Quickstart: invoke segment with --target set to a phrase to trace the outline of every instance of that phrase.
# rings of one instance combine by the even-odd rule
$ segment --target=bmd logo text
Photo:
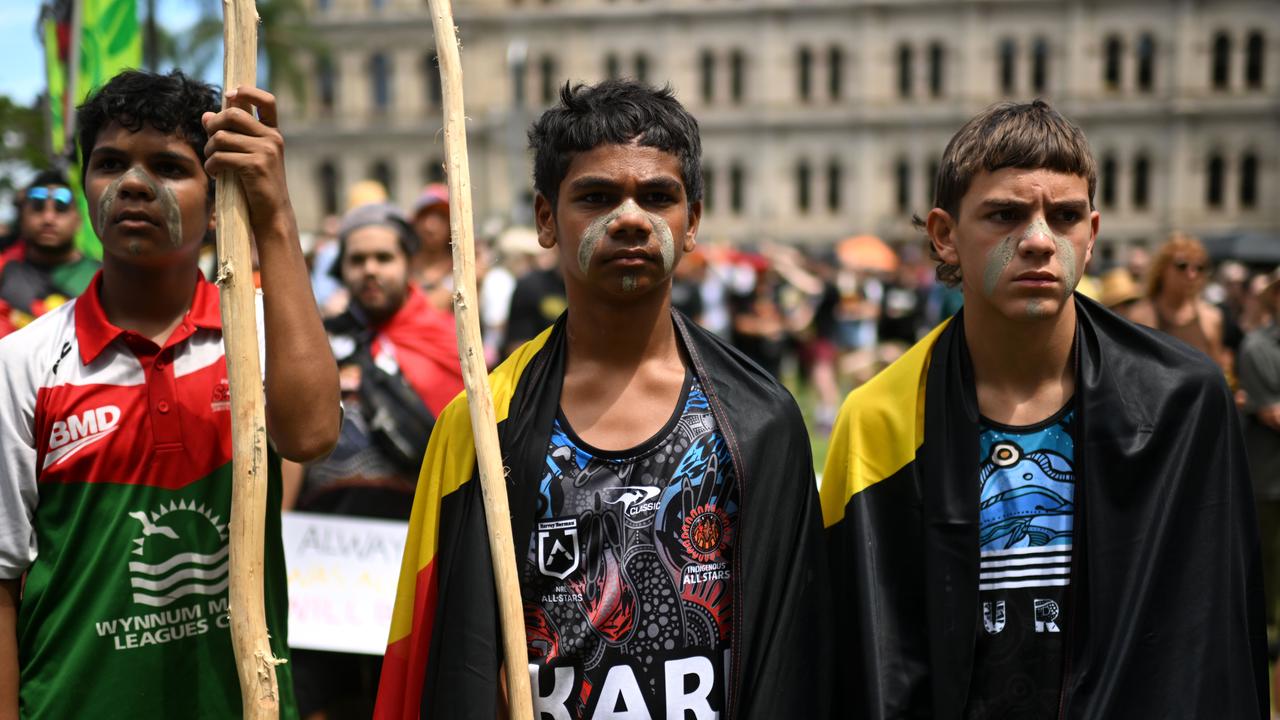
[[[89,410],[77,415],[72,415],[64,421],[55,421],[52,426],[49,442],[49,450],[44,460],[43,468],[62,463],[84,448],[99,441],[117,429],[121,416],[121,410],[115,405],[108,405]]]

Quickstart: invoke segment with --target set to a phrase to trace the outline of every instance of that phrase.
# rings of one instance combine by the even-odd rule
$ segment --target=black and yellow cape
[[[740,493],[733,573],[733,621],[728,719],[827,718],[833,665],[830,648],[830,599],[818,500],[808,435],[793,398],[773,378],[718,338],[673,312],[677,335],[704,390],[731,453]],[[459,718],[491,720],[497,716],[501,648],[488,538],[466,399],[460,395],[440,415],[430,440],[416,492],[375,716],[379,718]],[[531,534],[538,486],[561,393],[565,366],[565,318],[514,353],[490,376],[517,547],[523,547]]]
[[[1077,294],[1076,373],[1076,510],[1061,718],[1265,718],[1268,713],[1267,665],[1256,520],[1236,411],[1221,372],[1206,357],[1167,336],[1133,325]],[[934,331],[890,367],[847,397],[835,429],[820,490],[835,592],[841,665],[835,689],[837,716],[849,718],[960,718],[967,703],[979,613],[979,439],[977,406],[961,316]]]

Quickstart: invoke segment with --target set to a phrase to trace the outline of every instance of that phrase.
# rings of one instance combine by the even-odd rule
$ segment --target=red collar
[[[84,293],[77,299],[74,309],[76,335],[82,362],[88,364],[98,357],[107,346],[120,336],[133,337],[148,343],[151,342],[133,332],[116,327],[107,318],[100,300],[100,291],[103,271],[99,270]],[[197,328],[221,330],[221,321],[218,289],[198,273],[191,307],[167,341],[165,347],[172,346],[189,338]]]

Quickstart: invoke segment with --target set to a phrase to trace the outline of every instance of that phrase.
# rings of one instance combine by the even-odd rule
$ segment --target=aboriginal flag
[[[1252,497],[1234,403],[1219,369],[1207,357],[1162,334],[1135,326],[1077,294],[1076,369],[1076,497],[1066,646],[1059,718],[1258,718],[1268,716],[1267,668],[1258,543]],[[834,432],[821,491],[836,603],[841,664],[835,704],[840,718],[961,718],[968,702],[979,621],[979,420],[962,314],[940,327],[846,400]]]

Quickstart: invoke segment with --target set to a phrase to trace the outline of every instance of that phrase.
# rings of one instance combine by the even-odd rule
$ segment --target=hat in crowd
[[[348,189],[347,206],[349,210],[368,204],[388,202],[388,196],[386,188],[376,180],[367,179],[356,182]]]
[[[1103,274],[1101,278],[1101,290],[1099,299],[1102,304],[1109,308],[1114,308],[1120,305],[1140,299],[1143,295],[1128,269],[1123,267],[1116,267]]]
[[[341,278],[341,265],[345,252],[346,241],[352,232],[367,226],[378,226],[387,227],[396,232],[400,245],[406,256],[411,257],[418,251],[420,241],[400,209],[391,203],[381,202],[362,205],[350,210],[343,216],[338,229],[339,252],[330,271],[331,276]]]
[[[432,183],[425,186],[416,199],[411,210],[410,217],[415,218],[424,211],[439,206],[447,213],[449,205],[449,195],[447,186],[441,183]]]
[[[542,251],[542,247],[539,245],[537,232],[532,228],[521,226],[513,226],[503,230],[497,239],[496,245],[498,250],[505,256],[511,257],[516,256],[529,256],[536,255]]]

